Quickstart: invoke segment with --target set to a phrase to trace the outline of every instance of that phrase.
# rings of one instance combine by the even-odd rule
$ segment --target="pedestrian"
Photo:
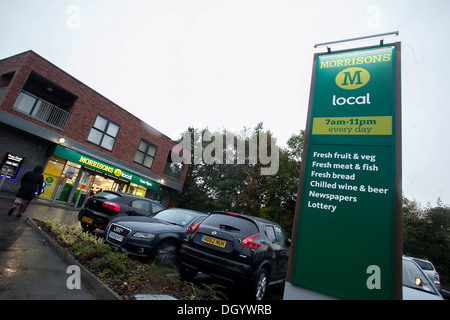
[[[21,186],[18,191],[13,206],[9,209],[8,214],[10,216],[12,215],[15,209],[19,206],[19,210],[16,217],[21,217],[26,210],[30,202],[35,196],[37,191],[42,190],[43,184],[43,166],[36,166],[33,171],[26,172],[21,181]]]

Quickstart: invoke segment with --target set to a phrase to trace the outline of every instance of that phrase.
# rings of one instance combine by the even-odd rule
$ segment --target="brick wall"
[[[15,71],[14,77],[10,81],[9,86],[1,103],[0,108],[8,112],[44,127],[108,155],[121,160],[155,175],[182,185],[187,172],[187,165],[184,166],[181,181],[174,180],[163,175],[164,168],[169,152],[176,143],[166,136],[90,88],[49,62],[33,52],[29,51],[22,54],[0,61],[0,75]],[[63,132],[12,110],[14,103],[32,71],[78,97],[71,108],[69,121]],[[113,150],[109,151],[87,141],[89,133],[97,115],[103,116],[121,127],[119,131]],[[141,138],[157,146],[157,152],[151,169],[132,162]],[[162,110],[154,110],[154,114],[160,114],[156,121],[163,121],[168,118],[161,114]],[[153,106],[148,106],[150,110]]]

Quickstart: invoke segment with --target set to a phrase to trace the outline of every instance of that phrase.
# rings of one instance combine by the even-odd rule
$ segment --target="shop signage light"
[[[111,165],[105,163],[98,160],[79,153],[75,151],[65,148],[61,146],[57,145],[54,154],[55,156],[74,162],[108,175],[116,177],[120,179],[134,183],[152,190],[158,191],[160,187],[160,184],[154,181],[151,181]]]

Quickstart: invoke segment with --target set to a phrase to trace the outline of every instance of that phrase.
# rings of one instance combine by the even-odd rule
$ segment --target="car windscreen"
[[[240,233],[246,236],[255,234],[259,232],[257,226],[251,221],[242,217],[224,214],[212,214],[201,224],[207,226],[212,226],[223,230]]]
[[[426,271],[434,270],[434,269],[431,263],[424,261],[416,259],[412,259],[424,270],[428,270]]]
[[[428,278],[413,261],[403,259],[403,270],[402,268],[403,276],[403,285],[415,289],[425,291],[430,293],[437,294],[433,286],[430,282]]]
[[[165,210],[161,211],[154,216],[154,218],[163,221],[184,227],[184,226],[188,226],[198,215],[195,214],[188,211],[182,210],[171,209],[169,210]]]

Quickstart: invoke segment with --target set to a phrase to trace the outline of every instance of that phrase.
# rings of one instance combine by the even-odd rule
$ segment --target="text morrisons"
[[[391,60],[391,56],[390,52],[385,54],[373,55],[356,57],[343,59],[339,59],[326,61],[320,61],[320,68],[327,68],[342,67],[355,65],[368,64],[374,63],[387,62]]]

